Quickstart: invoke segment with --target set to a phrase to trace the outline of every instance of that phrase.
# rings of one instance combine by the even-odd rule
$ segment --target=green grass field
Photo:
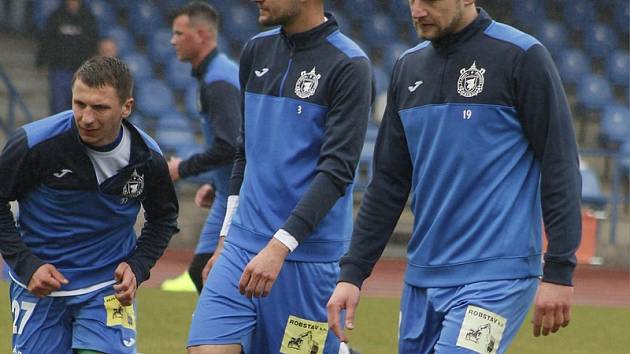
[[[630,346],[630,309],[622,309],[576,306],[573,311],[573,320],[572,325],[551,336],[535,338],[531,333],[531,326],[528,318],[508,353],[553,354],[618,354],[627,353]],[[185,353],[185,343],[191,315],[196,299],[195,294],[185,293],[169,293],[154,289],[141,289],[138,296],[138,334],[139,352],[146,354],[168,354]],[[360,304],[355,331],[350,334],[351,344],[359,349],[362,354],[395,354],[398,317],[398,299],[364,298]],[[6,282],[0,282],[0,353],[11,353],[11,319]]]

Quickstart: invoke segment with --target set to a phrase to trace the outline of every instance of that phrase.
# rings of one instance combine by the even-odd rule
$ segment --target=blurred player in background
[[[64,0],[59,6],[47,19],[45,27],[40,36],[36,64],[39,67],[46,65],[48,69],[49,93],[49,104],[50,114],[55,114],[70,109],[72,102],[71,82],[73,74],[84,61],[97,53],[98,29],[96,20],[85,3],[81,0]]]
[[[13,319],[13,353],[58,353],[68,354],[107,353],[135,353],[136,332],[135,295],[137,287],[149,277],[151,268],[162,254],[177,229],[178,204],[166,162],[155,142],[125,120],[131,113],[134,101],[132,97],[133,80],[127,67],[119,59],[99,56],[86,61],[75,73],[72,81],[73,109],[26,125],[15,131],[9,139],[0,157],[0,252],[11,268],[10,295]],[[145,221],[139,239],[133,229],[141,205],[144,210]],[[8,203],[17,199],[19,210],[16,224]]]
[[[534,300],[534,335],[545,335],[569,324],[573,289],[572,278],[581,232],[580,200],[581,188],[577,150],[568,103],[556,69],[548,52],[536,39],[509,26],[495,22],[471,0],[410,0],[411,13],[418,33],[425,41],[403,54],[394,67],[387,106],[374,151],[374,174],[361,205],[349,251],[341,260],[340,282],[329,302],[329,325],[341,339],[345,339],[339,311],[346,309],[345,327],[351,329],[362,283],[368,277],[381,254],[411,193],[411,205],[415,218],[413,233],[408,246],[408,263],[402,297],[399,342],[399,353],[504,353],[517,332]],[[541,270],[541,218],[544,222],[549,244]]]
[[[186,284],[188,278],[192,279],[196,289],[200,293],[203,286],[201,272],[216,248],[226,210],[230,176],[233,164],[241,118],[238,66],[219,50],[217,43],[219,23],[219,15],[213,7],[204,2],[192,2],[177,11],[172,22],[172,34],[171,43],[175,49],[179,60],[190,62],[193,68],[192,74],[198,81],[198,100],[203,121],[203,131],[206,143],[206,150],[191,156],[183,160],[178,157],[171,158],[168,163],[171,177],[173,181],[211,171],[211,181],[199,188],[195,199],[197,205],[211,208],[200,236],[195,253],[187,274],[163,283],[162,288],[166,290],[177,290]]]
[[[362,147],[370,109],[372,84],[370,63],[364,52],[351,40],[339,32],[336,19],[324,11],[323,0],[255,0],[259,8],[259,22],[263,25],[281,27],[257,35],[246,44],[242,52],[239,75],[243,97],[243,128],[231,183],[226,217],[220,243],[210,263],[212,267],[194,313],[189,338],[189,353],[260,353],[286,353],[297,350],[310,353],[339,353],[348,351],[328,329],[326,321],[326,301],[331,294],[338,276],[338,259],[347,249],[352,227],[352,183]]]

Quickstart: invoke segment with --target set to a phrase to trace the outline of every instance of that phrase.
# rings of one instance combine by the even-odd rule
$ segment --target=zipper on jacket
[[[287,65],[287,68],[283,76],[279,90],[279,95],[277,96],[282,97],[283,95],[283,93],[288,74],[291,68],[293,57],[293,50],[291,47],[290,52],[290,57],[289,61]]]

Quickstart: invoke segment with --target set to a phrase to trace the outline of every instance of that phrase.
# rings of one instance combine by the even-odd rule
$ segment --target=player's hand
[[[116,283],[113,287],[115,291],[115,296],[123,306],[127,306],[131,305],[135,297],[137,285],[136,277],[128,263],[122,261],[118,266],[115,271],[115,277]]]
[[[239,283],[239,288],[240,292],[249,298],[256,297],[266,297],[270,292],[272,287],[290,250],[282,243],[274,238],[269,242],[248,264],[243,273]]]
[[[225,237],[220,237],[218,243],[214,252],[210,259],[207,262],[202,271],[202,279],[203,283],[205,283],[210,272],[212,268],[216,262],[219,257],[220,254],[223,249],[223,246]]]
[[[346,282],[339,282],[329,300],[327,306],[327,314],[329,327],[338,338],[343,342],[347,342],[348,340],[344,332],[344,327],[350,330],[354,329],[354,315],[360,299],[360,289],[353,284]],[[346,309],[345,326],[341,327],[340,320],[341,311]]]
[[[542,328],[542,336],[547,336],[550,332],[555,333],[562,327],[568,326],[571,318],[571,304],[573,293],[573,287],[550,283],[545,282],[541,282],[536,295],[534,312],[532,321],[533,325],[533,333],[537,338],[541,333]]]
[[[180,179],[180,177],[178,169],[180,163],[181,163],[182,159],[177,157],[171,157],[168,161],[168,167],[170,176],[173,182],[174,182]]]
[[[215,199],[215,192],[212,186],[208,184],[204,184],[197,190],[194,201],[198,207],[207,208],[211,207]]]
[[[47,296],[52,292],[59,289],[63,285],[70,283],[57,269],[53,264],[42,264],[33,274],[28,284],[28,291],[41,298],[42,297]]]

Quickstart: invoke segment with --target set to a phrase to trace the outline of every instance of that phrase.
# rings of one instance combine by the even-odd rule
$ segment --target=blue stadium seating
[[[388,2],[388,9],[391,14],[400,21],[410,22],[411,16],[410,9],[408,1],[404,0],[392,0]]]
[[[616,6],[614,12],[614,21],[616,25],[616,29],[627,35],[630,31],[630,3],[626,0],[620,0],[616,2]]]
[[[191,75],[192,67],[190,63],[180,61],[174,57],[166,64],[165,73],[166,79],[168,83],[174,90],[183,91],[192,86],[196,86],[196,81]]]
[[[32,19],[36,29],[43,32],[48,16],[62,4],[61,0],[41,0],[33,2],[33,14]]]
[[[555,57],[565,49],[568,43],[567,37],[568,39],[567,33],[565,29],[561,23],[554,21],[545,21],[538,29],[536,33],[536,38],[548,49],[551,54]]]
[[[238,4],[229,8],[224,14],[224,18],[230,20],[223,21],[223,29],[222,33],[229,39],[241,42],[245,42],[258,32],[258,20],[257,9],[252,6],[246,6]]]
[[[399,37],[396,23],[390,19],[390,17],[382,13],[376,13],[371,16],[365,17],[362,21],[362,30],[363,38],[373,43],[385,43],[395,40]]]
[[[609,53],[617,48],[618,44],[617,36],[610,26],[600,23],[595,23],[597,24],[586,26],[584,29],[583,40],[584,46],[586,50],[592,58],[605,58]]]
[[[627,50],[617,50],[609,54],[606,64],[606,69],[608,77],[612,83],[616,85],[628,87],[630,84],[630,56]]]
[[[135,81],[137,82],[147,80],[153,77],[152,65],[145,55],[137,52],[127,52],[119,57],[126,63],[130,70]]]
[[[595,74],[591,74],[583,77],[579,82],[577,89],[577,95],[578,103],[586,109],[595,110],[600,110],[613,102],[613,97],[612,90],[609,83],[605,77]]]
[[[602,191],[599,179],[596,173],[591,168],[587,167],[581,166],[580,171],[582,178],[582,202],[586,204],[590,205],[598,209],[603,209],[607,203],[608,199]]]
[[[152,33],[156,30],[164,25],[162,15],[158,7],[153,5],[152,3],[146,0],[139,0],[135,1],[131,1],[127,11],[129,18],[128,24],[131,31],[138,38],[144,38]]]
[[[148,42],[147,49],[149,56],[150,60],[155,63],[164,64],[176,56],[175,50],[174,49],[170,42],[172,35],[171,29],[164,27],[158,29],[148,38]]]
[[[167,152],[173,153],[177,151],[178,147],[191,144],[195,142],[194,130],[188,118],[182,114],[177,112],[168,112],[160,115],[157,121],[155,131],[155,138],[161,149]]]
[[[623,143],[630,137],[630,111],[628,108],[621,105],[609,105],[604,108],[600,128],[600,139],[605,146],[612,147],[618,146]]]
[[[399,41],[388,43],[388,44],[382,48],[382,60],[383,68],[388,75],[389,76],[396,61],[403,53],[411,47],[411,46]]]
[[[597,19],[596,9],[590,0],[572,0],[564,2],[564,22],[572,31],[581,31],[584,29],[588,29]]]
[[[575,85],[584,77],[591,74],[591,67],[590,62],[586,55],[581,50],[573,48],[564,50],[559,56],[558,62],[558,69],[563,82],[563,83],[568,84]]]
[[[526,31],[532,31],[539,27],[547,18],[545,4],[545,0],[529,0],[525,1],[521,0],[512,0],[512,17],[515,26]]]
[[[172,93],[168,86],[163,81],[155,79],[150,79],[152,80],[141,81],[136,84],[136,104],[139,111],[146,117],[156,118],[161,115],[170,112],[175,111],[176,107],[174,98]]]
[[[132,34],[123,27],[118,25],[113,25],[107,32],[106,37],[112,38],[117,45],[120,57],[125,54],[125,53],[135,51],[135,42]]]
[[[345,0],[337,2],[343,10],[345,15],[346,15],[353,20],[359,20],[373,16],[374,14],[378,12],[376,8],[375,0]]]
[[[110,27],[116,24],[117,18],[115,10],[110,3],[104,0],[91,0],[86,2],[86,4],[96,19],[99,27],[99,32],[102,36],[106,34]]]

